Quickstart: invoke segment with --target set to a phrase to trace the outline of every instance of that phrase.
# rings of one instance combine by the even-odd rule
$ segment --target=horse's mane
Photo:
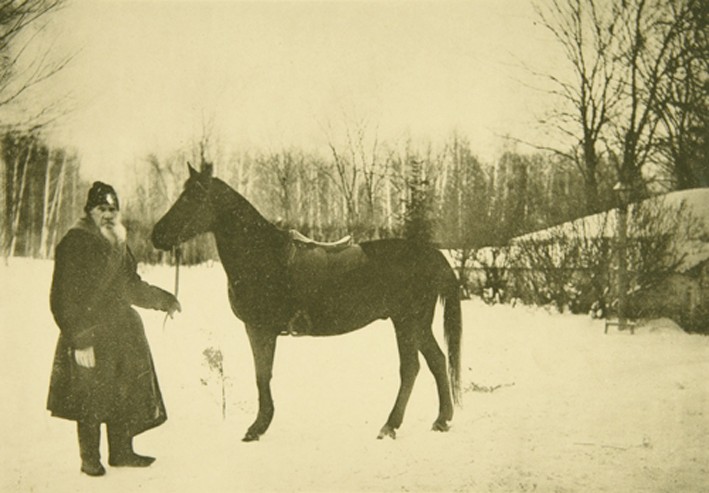
[[[218,178],[211,177],[210,192],[211,199],[220,217],[224,218],[222,227],[230,229],[234,227],[247,228],[250,234],[256,236],[249,239],[258,243],[265,242],[281,245],[288,240],[288,233],[275,225],[268,220],[244,197],[225,182]]]

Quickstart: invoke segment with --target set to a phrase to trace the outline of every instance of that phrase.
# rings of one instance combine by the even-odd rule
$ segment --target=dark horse
[[[211,165],[200,172],[188,165],[190,175],[179,198],[154,227],[151,240],[158,249],[168,250],[202,233],[214,233],[220,258],[227,275],[229,297],[233,313],[244,322],[254,357],[259,400],[258,416],[246,433],[244,441],[258,440],[270,425],[274,412],[270,386],[277,337],[284,334],[317,336],[338,335],[354,331],[378,319],[391,318],[394,324],[400,359],[400,387],[392,410],[378,437],[394,437],[401,423],[419,368],[418,351],[422,353],[436,381],[439,399],[439,414],[433,425],[434,430],[447,431],[453,415],[453,401],[458,402],[460,383],[461,310],[457,279],[444,256],[433,247],[400,239],[377,240],[354,245],[329,245],[295,239],[292,231],[283,230],[266,220],[247,200],[221,180],[212,177]],[[431,327],[436,303],[439,296],[444,304],[444,334],[448,350],[448,372],[444,354],[436,341]]]

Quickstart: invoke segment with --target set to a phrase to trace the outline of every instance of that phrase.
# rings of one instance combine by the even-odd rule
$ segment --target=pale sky
[[[502,148],[504,134],[533,139],[534,120],[544,106],[544,94],[529,87],[533,82],[524,64],[542,69],[559,62],[557,49],[543,29],[536,24],[529,0],[472,0],[464,2],[326,2],[139,1],[74,0],[51,25],[58,36],[55,52],[80,50],[73,62],[54,83],[58,89],[72,88],[77,109],[59,124],[55,139],[80,149],[88,179],[118,180],[134,161],[150,152],[172,151],[200,138],[203,122],[212,122],[213,131],[222,143],[233,148],[319,147],[328,141],[324,128],[365,117],[380,139],[393,140],[408,135],[439,141],[456,129],[469,138],[476,153],[489,160]]]

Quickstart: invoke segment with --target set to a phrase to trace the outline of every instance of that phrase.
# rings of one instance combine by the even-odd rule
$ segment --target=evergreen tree
[[[404,237],[417,242],[430,243],[433,239],[433,195],[430,190],[429,183],[424,174],[422,161],[411,159],[410,166],[409,175],[406,182],[407,186],[407,198],[404,221]]]

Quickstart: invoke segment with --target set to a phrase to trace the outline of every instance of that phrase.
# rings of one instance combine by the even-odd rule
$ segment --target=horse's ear
[[[192,178],[199,174],[198,173],[191,165],[188,161],[187,164],[190,177],[191,178]]]
[[[204,162],[202,168],[202,174],[206,177],[212,177],[213,173],[213,164],[209,162]]]

